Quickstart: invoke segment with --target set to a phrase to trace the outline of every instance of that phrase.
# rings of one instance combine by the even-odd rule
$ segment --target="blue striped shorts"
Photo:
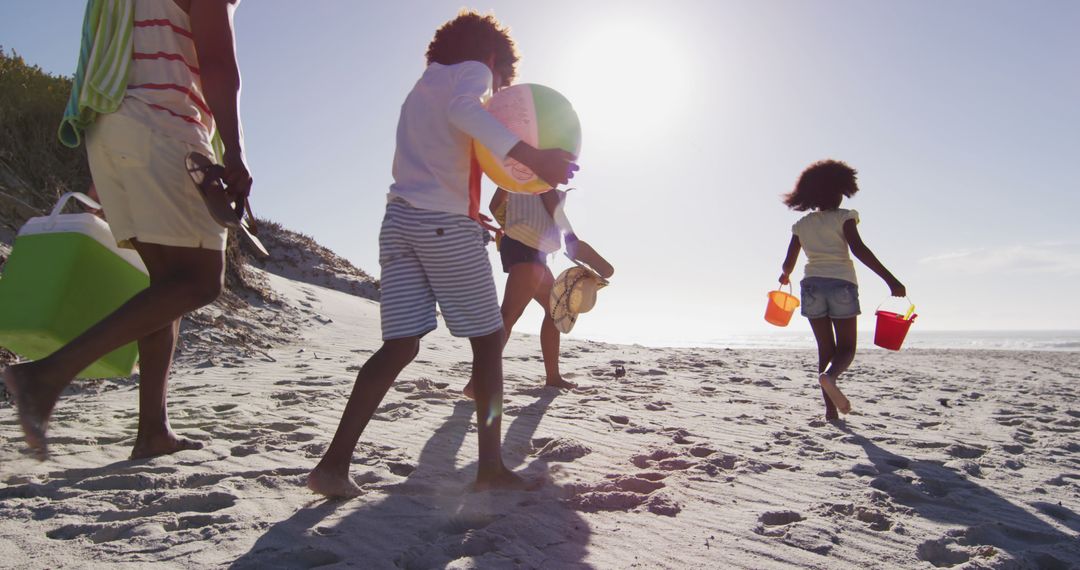
[[[388,202],[379,237],[381,276],[381,323],[383,340],[422,336],[436,328],[436,301],[452,335],[458,337],[481,337],[501,330],[503,325],[493,274],[485,246],[484,231],[479,224],[467,216],[415,208],[402,200],[395,198]]]

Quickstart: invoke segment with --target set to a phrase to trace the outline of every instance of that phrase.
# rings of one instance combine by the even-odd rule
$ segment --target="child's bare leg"
[[[508,340],[513,327],[520,318],[533,295],[542,275],[542,271],[547,267],[538,263],[517,263],[510,268],[504,292],[504,297],[500,310],[502,315],[505,334],[502,338],[503,347]],[[462,392],[466,397],[475,398],[475,387],[474,382],[471,378]]]
[[[530,482],[513,473],[503,465],[501,453],[501,424],[503,395],[502,386],[502,366],[503,330],[485,336],[470,338],[474,356],[473,363],[472,382],[475,387],[476,415],[477,419],[479,452],[477,479],[473,488],[479,491],[491,489],[523,489],[530,488]]]
[[[541,347],[546,376],[546,386],[564,389],[574,389],[576,385],[563,379],[560,370],[560,354],[561,334],[555,325],[550,313],[550,296],[554,278],[550,270],[545,266],[543,276],[534,296],[534,300],[544,308],[544,317],[541,328]]]
[[[817,344],[819,361],[818,368],[819,377],[828,367],[835,354],[836,347],[835,343],[832,320],[827,317],[809,319]],[[821,391],[826,408],[826,420],[838,420],[839,416],[835,405],[823,386]]]
[[[4,380],[15,397],[18,415],[30,448],[43,460],[47,455],[46,431],[49,418],[61,393],[77,374],[102,356],[126,344],[152,334],[193,310],[212,302],[220,293],[224,271],[224,252],[197,248],[177,247],[135,242],[135,246],[149,272],[150,286],[137,294],[112,313],[51,355],[38,361],[12,367],[4,374]]]
[[[179,451],[203,448],[202,443],[177,436],[170,427],[167,411],[167,393],[168,379],[180,323],[179,319],[138,341],[140,364],[139,391],[139,422],[138,433],[131,455],[132,460],[174,453]]]
[[[414,359],[419,349],[419,337],[410,337],[385,341],[381,348],[364,364],[358,374],[352,391],[335,434],[327,451],[308,477],[308,488],[317,493],[334,497],[356,497],[363,491],[349,478],[349,469],[355,447],[363,431],[391,385],[406,365]]]
[[[839,376],[848,369],[854,358],[856,347],[857,319],[853,317],[845,319],[834,319],[833,323],[836,334],[836,352],[827,370],[819,376],[819,381],[830,398],[836,405],[839,412],[845,414],[849,413],[852,405],[839,389],[836,384]]]
[[[820,384],[820,375],[824,373],[835,354],[836,347],[835,343],[832,320],[827,317],[809,319],[817,343],[819,360],[818,369]],[[826,409],[826,420],[838,420],[839,416],[835,404],[822,384],[821,390]]]

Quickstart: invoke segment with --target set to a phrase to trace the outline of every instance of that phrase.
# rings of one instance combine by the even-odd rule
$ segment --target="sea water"
[[[1022,351],[1057,351],[1080,352],[1080,330],[1056,331],[929,331],[913,328],[904,340],[903,349],[1017,350]],[[702,339],[666,338],[659,336],[649,339],[596,339],[619,343],[663,347],[700,347],[746,349],[758,348],[779,349],[814,349],[816,345],[811,330],[779,330],[767,332],[725,333]],[[864,330],[859,333],[858,341],[861,349],[881,349],[873,346],[873,330]]]

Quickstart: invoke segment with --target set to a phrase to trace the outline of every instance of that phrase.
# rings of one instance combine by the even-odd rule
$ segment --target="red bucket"
[[[905,319],[903,315],[888,311],[876,310],[877,321],[874,339],[874,345],[890,350],[899,350],[917,314],[911,314],[910,318]]]

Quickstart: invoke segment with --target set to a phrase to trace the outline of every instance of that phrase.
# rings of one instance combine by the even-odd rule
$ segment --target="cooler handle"
[[[91,198],[87,195],[79,192],[67,192],[61,196],[49,215],[46,224],[46,229],[52,229],[56,223],[56,219],[69,200],[73,198],[91,208],[99,211],[102,207],[99,203]]]

